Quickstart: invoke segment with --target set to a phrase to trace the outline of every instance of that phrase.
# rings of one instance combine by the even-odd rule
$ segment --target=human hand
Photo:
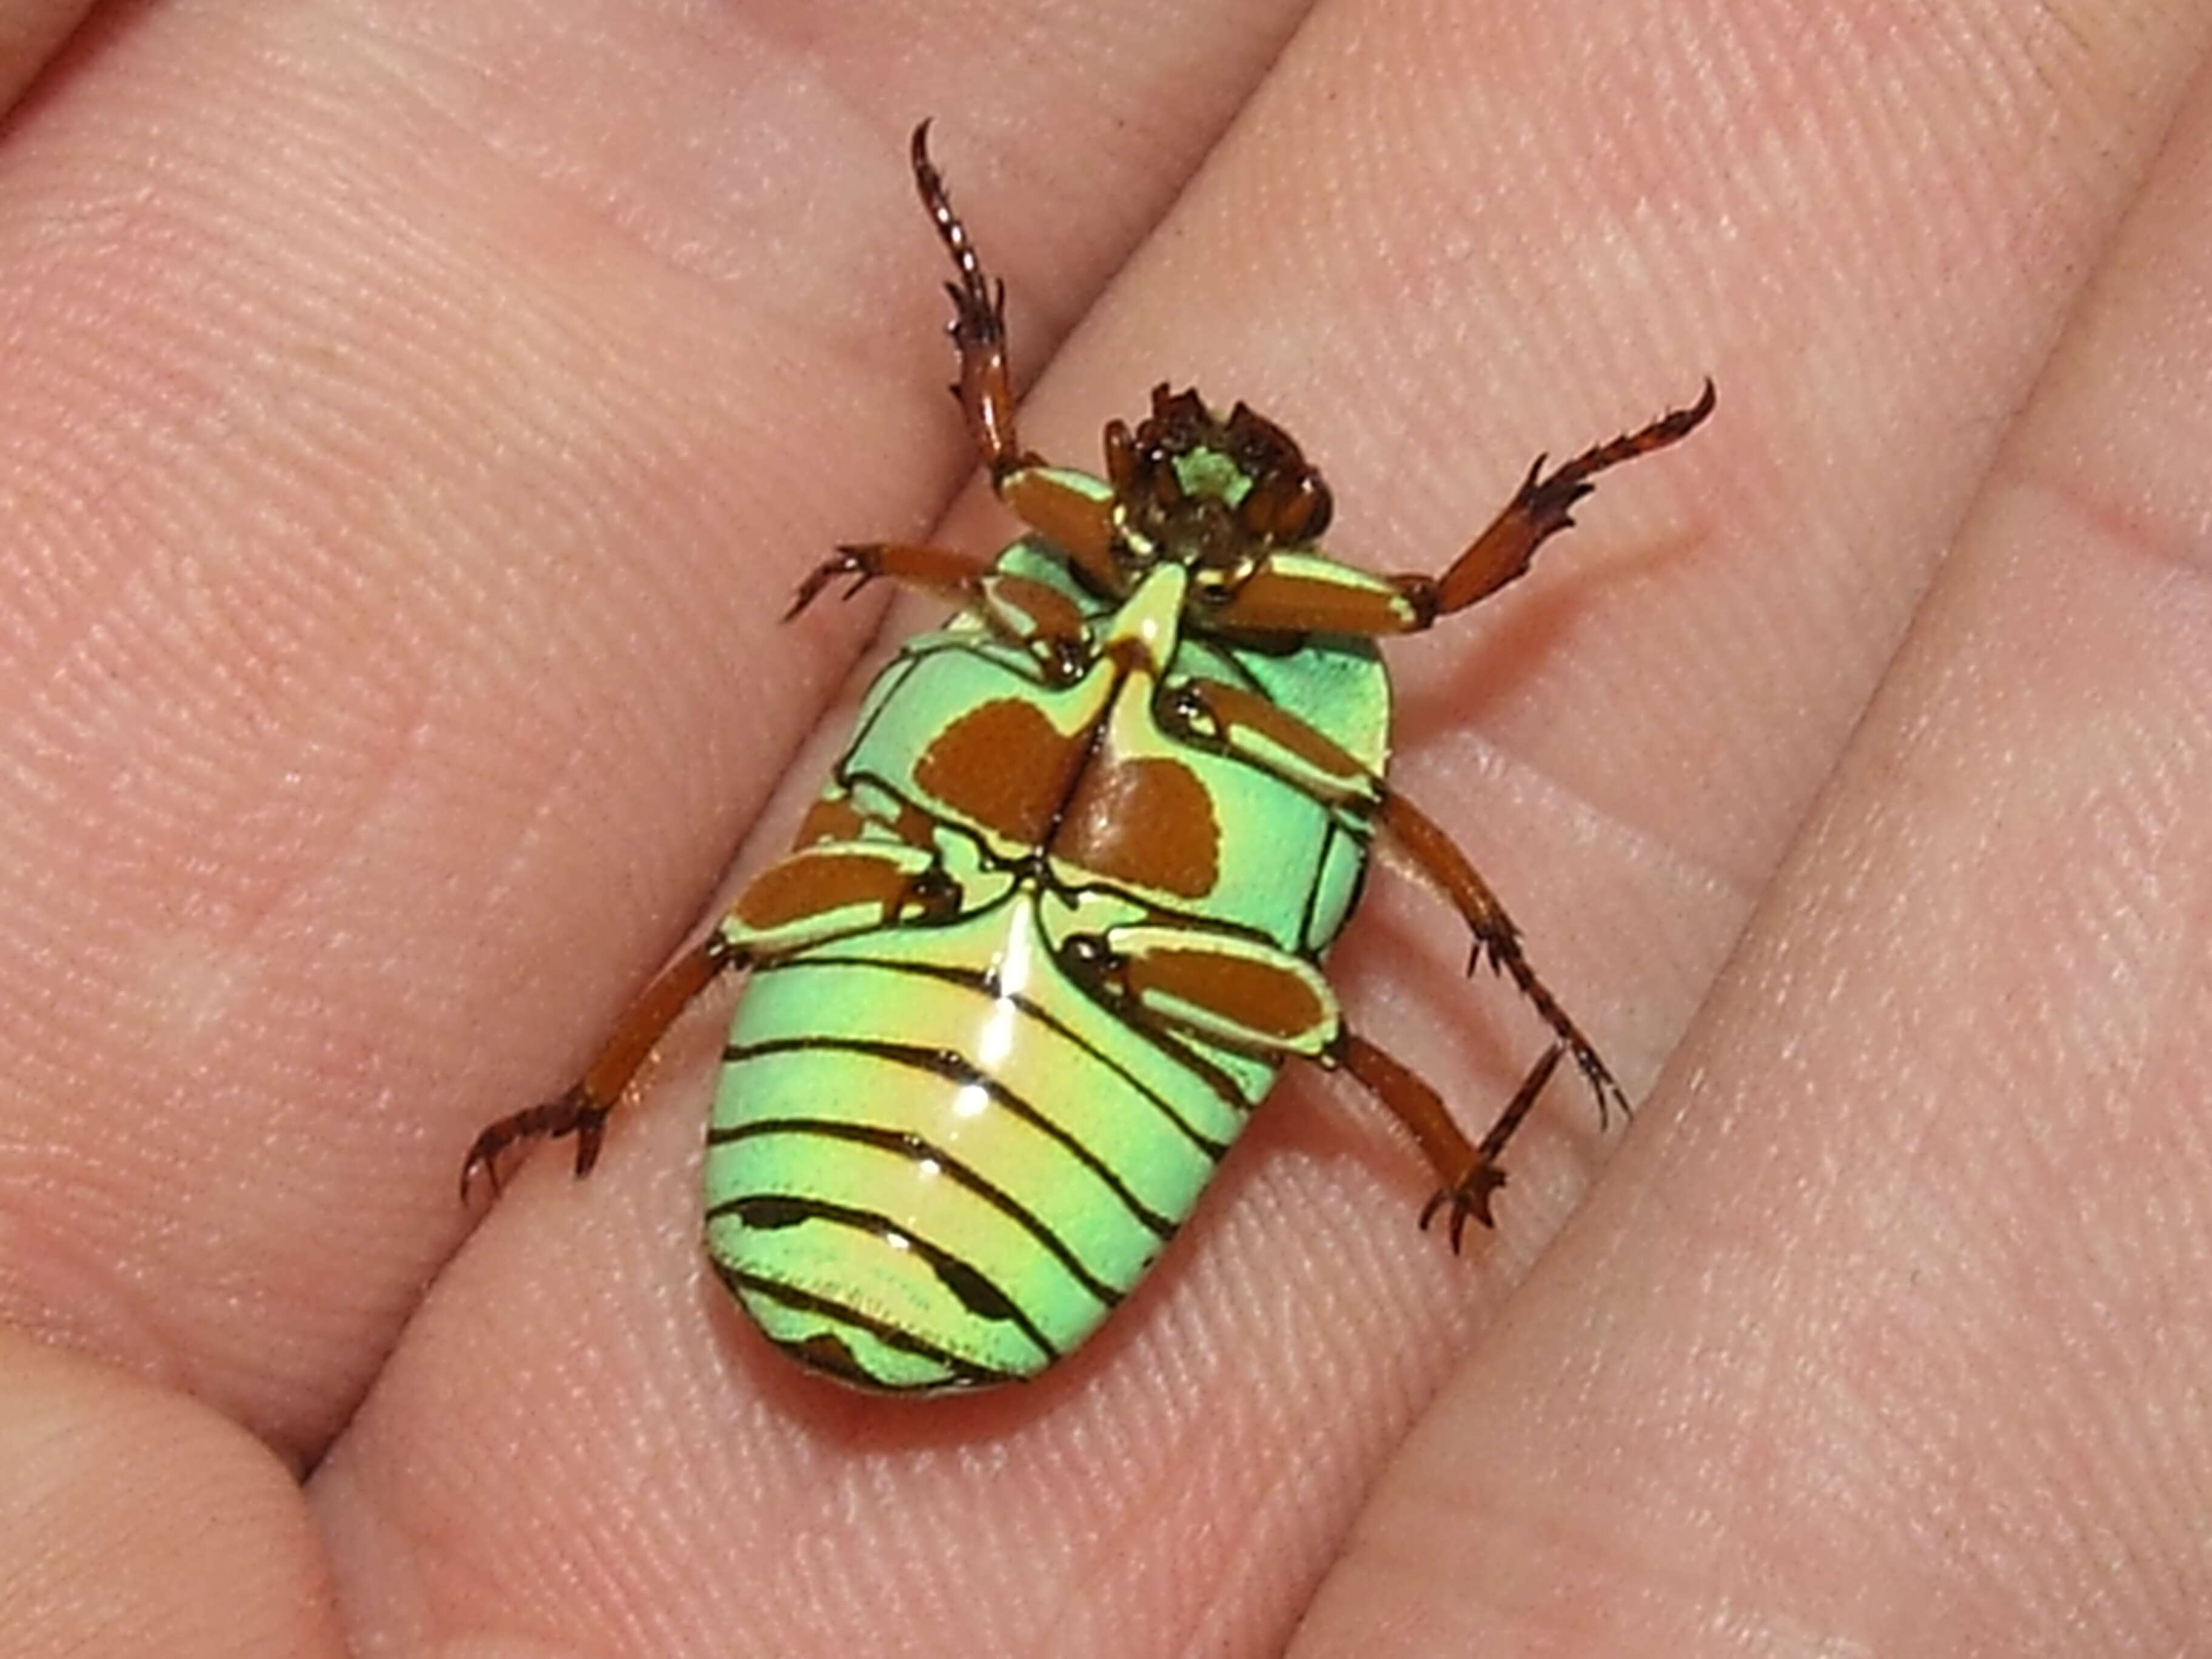
[[[147,9],[106,15],[44,70],[0,143],[9,600],[0,1179],[0,1460],[17,1651],[609,1653],[1568,1651],[1600,1653],[2177,1651],[2203,1621],[2211,935],[2212,608],[2204,599],[2207,123],[2198,12],[1732,12],[1272,9]],[[1563,453],[1719,382],[1721,411],[1692,441],[1611,479],[1524,583],[1393,654],[1404,694],[1400,782],[1469,848],[1644,1110],[1607,1161],[1583,1097],[1555,1087],[1515,1148],[1499,1225],[1457,1261],[1413,1228],[1426,1173],[1353,1090],[1287,1078],[1159,1270],[1092,1346],[1036,1387],[950,1402],[871,1401],[793,1374],[734,1318],[698,1260],[695,1164],[725,1003],[680,1024],[589,1182],[537,1158],[462,1249],[454,1164],[483,1121],[557,1090],[739,857],[757,868],[817,778],[872,613],[859,605],[776,626],[794,580],[838,541],[926,532],[972,459],[947,402],[939,255],[910,199],[901,146],[925,112],[960,205],[1009,289],[1027,441],[1076,465],[1162,377],[1264,408],[1328,472],[1340,552],[1382,568],[1435,568],[1495,509],[1540,447]],[[1431,902],[1381,873],[1331,972],[1351,1006],[1480,1128],[1543,1038]],[[971,488],[937,536],[988,549],[1005,526]]]

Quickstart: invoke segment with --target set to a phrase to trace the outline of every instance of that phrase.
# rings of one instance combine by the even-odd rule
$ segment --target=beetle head
[[[1327,528],[1334,507],[1328,486],[1287,433],[1239,401],[1225,421],[1212,413],[1192,389],[1172,393],[1164,382],[1152,391],[1151,413],[1133,431],[1118,419],[1105,428],[1107,469],[1125,528],[1152,548],[1155,556],[1183,563],[1200,580],[1237,581],[1272,550],[1316,541]]]

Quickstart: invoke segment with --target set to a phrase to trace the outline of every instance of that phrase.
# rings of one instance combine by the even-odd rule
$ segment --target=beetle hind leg
[[[574,1174],[580,1178],[594,1167],[604,1137],[605,1122],[670,1025],[700,993],[726,969],[742,965],[741,955],[714,934],[673,962],[632,1003],[582,1077],[558,1097],[492,1121],[479,1133],[465,1156],[459,1179],[461,1198],[467,1202],[474,1176],[481,1169],[496,1193],[500,1186],[499,1161],[509,1148],[531,1140],[576,1137]]]
[[[574,1175],[586,1176],[598,1160],[607,1120],[629,1091],[665,1032],[696,997],[725,972],[764,963],[823,940],[900,921],[940,921],[957,910],[962,895],[931,850],[891,840],[826,842],[801,847],[758,873],[712,933],[672,963],[632,1002],[582,1076],[560,1096],[490,1122],[478,1133],[464,1159],[459,1189],[465,1204],[479,1170],[497,1190],[499,1162],[509,1149],[531,1140],[575,1137]]]
[[[1453,1253],[1459,1254],[1468,1219],[1492,1227],[1492,1196],[1508,1182],[1501,1161],[1505,1147],[1533,1108],[1565,1050],[1555,1043],[1536,1063],[1479,1144],[1468,1142],[1431,1087],[1394,1056],[1346,1028],[1328,1058],[1377,1098],[1412,1133],[1441,1183],[1420,1212],[1418,1224],[1424,1231],[1439,1212],[1448,1212],[1446,1231]]]
[[[1424,1230],[1439,1212],[1448,1212],[1447,1234],[1456,1255],[1469,1219],[1493,1226],[1491,1198],[1507,1181],[1500,1158],[1569,1048],[1557,1042],[1540,1058],[1480,1142],[1469,1141],[1433,1088],[1395,1057],[1346,1025],[1325,978],[1306,960],[1246,939],[1181,927],[1136,926],[1114,929],[1078,953],[1077,976],[1121,1006],[1124,1015],[1158,1031],[1195,1038],[1278,1062],[1299,1057],[1349,1075],[1393,1114],[1411,1134],[1440,1184],[1419,1215]]]

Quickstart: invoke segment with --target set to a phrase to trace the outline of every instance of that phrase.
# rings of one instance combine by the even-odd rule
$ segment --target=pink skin
[[[35,1610],[32,1651],[550,1654],[1653,1655],[2177,1652],[2205,1624],[2212,1324],[2212,96],[2189,89],[2212,29],[2203,8],[1681,5],[1215,7],[313,5],[121,7],[41,62],[78,7],[17,8],[0,74],[28,88],[0,140],[0,469],[9,524],[0,646],[0,1606]],[[1025,443],[1081,465],[1162,374],[1261,407],[1328,471],[1347,556],[1440,569],[1526,471],[1719,384],[1720,411],[1690,442],[1607,479],[1523,584],[1402,649],[1404,789],[1464,842],[1643,1111],[1615,1149],[1557,1083],[1515,1146],[1499,1224],[1459,1259],[1414,1228],[1426,1172],[1356,1091],[1301,1076],[1273,1100],[1161,1273],[1081,1358],[1036,1388],[961,1402],[884,1406],[792,1374],[721,1304],[696,1249],[696,1150],[726,998],[680,1024],[588,1184],[539,1156],[480,1225],[452,1197],[459,1156],[483,1121],[557,1089],[719,885],[780,845],[832,741],[875,602],[775,623],[796,579],[840,541],[907,537],[988,547],[1004,527],[975,488],[945,380],[940,254],[908,192],[904,135],[927,112],[954,194],[1009,291]],[[1544,1040],[1433,902],[1385,876],[1333,970],[1352,1009],[1480,1128]]]

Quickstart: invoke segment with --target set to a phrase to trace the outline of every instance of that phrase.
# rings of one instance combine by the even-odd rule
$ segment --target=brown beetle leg
[[[1614,1107],[1628,1114],[1626,1096],[1594,1047],[1532,967],[1522,950],[1518,929],[1472,863],[1436,823],[1334,742],[1264,699],[1243,689],[1192,679],[1173,688],[1160,710],[1164,725],[1186,740],[1231,754],[1292,783],[1304,793],[1370,817],[1389,841],[1460,914],[1474,935],[1468,971],[1485,958],[1510,978],[1565,1047],[1596,1095],[1601,1127]]]
[[[934,594],[956,605],[972,606],[978,603],[981,580],[989,568],[988,563],[963,552],[916,544],[878,543],[842,545],[803,580],[782,619],[788,622],[807,609],[830,585],[842,580],[850,583],[842,597],[848,599],[873,580],[887,579]]]
[[[774,960],[820,940],[908,920],[941,919],[956,910],[960,896],[929,852],[894,839],[878,842],[805,845],[765,868],[750,882],[715,930],[663,970],[629,1006],[581,1077],[558,1097],[489,1123],[477,1136],[464,1160],[459,1185],[464,1203],[479,1169],[498,1189],[498,1161],[507,1149],[524,1141],[576,1136],[575,1176],[589,1174],[601,1150],[606,1120],[623,1100],[665,1032],[696,998],[724,972]]]
[[[1547,474],[1540,456],[1510,503],[1440,577],[1421,574],[1376,575],[1292,556],[1264,561],[1216,610],[1213,623],[1224,631],[1273,634],[1338,633],[1374,636],[1413,633],[1431,628],[1439,617],[1470,607],[1525,573],[1541,544],[1572,524],[1570,509],[1595,488],[1589,480],[1607,469],[1680,441],[1703,422],[1715,408],[1715,390],[1709,379],[1698,400],[1631,433],[1595,447]]]
[[[1565,1050],[1555,1043],[1538,1061],[1480,1143],[1469,1143],[1429,1085],[1393,1056],[1346,1029],[1341,1034],[1331,1059],[1384,1104],[1413,1134],[1441,1184],[1420,1212],[1419,1225],[1425,1230],[1438,1211],[1448,1209],[1447,1233],[1455,1255],[1460,1251],[1465,1226],[1470,1218],[1492,1227],[1492,1197],[1508,1180],[1499,1163],[1505,1147],[1534,1105]]]
[[[1007,474],[1034,459],[1021,448],[1017,434],[1004,313],[1005,286],[985,273],[969,232],[952,208],[944,180],[927,154],[928,121],[925,120],[913,132],[909,152],[917,191],[955,266],[957,280],[945,284],[956,313],[950,331],[959,353],[960,380],[951,388],[965,414],[980,456],[996,488]]]
[[[1595,488],[1589,480],[1610,468],[1680,441],[1703,422],[1715,408],[1716,391],[1709,377],[1698,400],[1688,407],[1674,410],[1638,429],[1590,448],[1547,474],[1540,455],[1510,502],[1440,578],[1401,577],[1397,582],[1427,621],[1470,607],[1525,573],[1541,543],[1571,525],[1571,508]]]
[[[835,581],[850,580],[844,598],[851,598],[871,581],[884,578],[935,596],[980,618],[999,638],[1035,653],[1048,683],[1066,684],[1079,676],[1089,661],[1086,619],[1065,594],[1039,580],[1008,573],[960,552],[910,543],[844,545],[803,580],[783,620],[793,619]]]
[[[672,963],[634,1000],[584,1074],[561,1096],[491,1122],[477,1137],[465,1157],[460,1176],[460,1195],[465,1204],[474,1175],[482,1169],[496,1193],[499,1187],[498,1159],[509,1147],[526,1140],[576,1136],[574,1173],[580,1178],[594,1167],[604,1137],[605,1120],[620,1102],[664,1034],[693,1000],[725,970],[744,964],[718,933],[710,936]]]
[[[1592,1044],[1533,969],[1521,948],[1519,929],[1465,854],[1432,820],[1398,793],[1385,787],[1377,821],[1395,845],[1455,907],[1474,934],[1468,966],[1470,972],[1486,956],[1494,969],[1504,972],[1547,1024],[1585,1077],[1596,1098],[1601,1127],[1614,1106],[1626,1117],[1631,1109],[1626,1096]]]

